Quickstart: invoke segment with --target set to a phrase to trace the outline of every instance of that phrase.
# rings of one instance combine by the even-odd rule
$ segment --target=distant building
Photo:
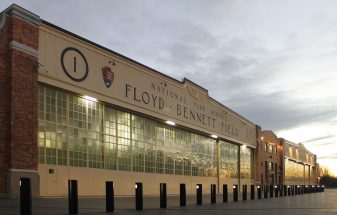
[[[276,136],[272,131],[262,131],[257,133],[260,135],[260,141],[257,145],[256,152],[257,161],[256,166],[256,183],[264,185],[286,184],[287,185],[310,185],[319,184],[319,179],[320,173],[319,165],[316,160],[316,155],[305,148],[303,144],[297,144]]]
[[[281,138],[280,139],[284,149],[284,167],[283,165],[284,173],[284,179],[285,184],[298,184],[311,185],[319,183],[319,165],[317,164],[316,155],[311,152],[305,148],[303,144],[297,144]]]
[[[284,174],[283,165],[283,146],[281,142],[277,137],[272,131],[261,131],[261,140],[257,147],[258,159],[256,166],[257,166],[258,173],[256,176],[257,182],[262,183],[260,184],[266,185],[283,184],[283,172]]]

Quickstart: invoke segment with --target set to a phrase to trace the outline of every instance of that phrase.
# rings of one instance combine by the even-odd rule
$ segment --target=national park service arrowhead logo
[[[189,93],[194,99],[198,100],[200,96],[200,92],[195,88],[191,86],[187,86],[188,91]]]
[[[103,67],[102,68],[102,76],[105,84],[107,88],[110,88],[112,84],[114,77],[114,73],[112,72],[110,67],[105,66]]]

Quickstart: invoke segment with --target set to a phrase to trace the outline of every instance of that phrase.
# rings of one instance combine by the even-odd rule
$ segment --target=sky
[[[37,14],[43,19],[150,67],[179,80],[185,77],[207,89],[210,96],[256,124],[261,126],[263,130],[272,130],[278,136],[296,143],[303,143],[305,147],[317,155],[318,162],[329,167],[337,176],[337,23],[337,1],[333,0],[221,0],[172,0],[168,1],[160,0],[60,0],[54,1],[32,0],[22,0],[16,1],[0,0],[0,11],[15,3]]]

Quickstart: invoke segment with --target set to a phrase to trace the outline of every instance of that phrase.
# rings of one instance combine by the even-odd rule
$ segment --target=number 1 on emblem
[[[74,59],[74,71],[76,74],[76,57],[72,58]]]

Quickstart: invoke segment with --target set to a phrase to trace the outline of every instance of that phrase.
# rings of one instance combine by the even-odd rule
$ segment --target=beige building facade
[[[23,139],[31,148],[33,154],[25,153],[19,149],[21,138],[12,143],[12,149],[20,152],[23,156],[13,161],[17,167],[6,161],[2,168],[0,192],[14,199],[18,194],[18,180],[22,177],[29,177],[33,185],[33,196],[67,196],[67,180],[78,180],[79,196],[90,196],[105,195],[105,181],[113,181],[115,186],[115,194],[119,196],[134,195],[135,182],[143,183],[144,195],[159,195],[159,183],[167,183],[168,195],[179,194],[180,184],[185,184],[187,194],[194,194],[196,184],[203,184],[205,193],[209,193],[211,184],[216,184],[218,188],[224,184],[254,184],[254,159],[256,144],[256,125],[210,97],[207,90],[189,80],[178,81],[135,61],[69,32],[43,20],[38,16],[16,5],[12,5],[1,14],[2,32],[1,41],[4,47],[10,47],[9,52],[5,49],[0,49],[7,59],[14,51],[31,59],[15,62],[17,57],[13,56],[12,66],[1,68],[1,75],[9,79],[20,76],[21,84],[16,85],[20,94],[26,93],[25,99],[27,104],[23,110],[31,110],[20,113],[27,123],[25,131],[29,131]],[[15,127],[9,125],[1,130],[4,137],[0,144],[1,157],[7,157],[6,143],[15,139],[5,136],[5,129],[14,131]],[[17,109],[7,109],[0,113],[1,119],[7,120],[6,114]],[[32,65],[32,72],[24,72]],[[14,92],[5,91],[9,97]]]
[[[39,27],[39,60],[44,66],[39,68],[39,129],[38,133],[39,151],[39,170],[42,196],[66,195],[68,179],[78,179],[80,195],[104,195],[104,181],[113,180],[116,188],[116,195],[134,195],[134,182],[142,182],[145,196],[158,194],[159,183],[167,183],[169,194],[178,194],[180,182],[186,184],[187,194],[194,194],[196,184],[203,184],[207,193],[211,184],[223,185],[221,184],[248,184],[255,183],[251,171],[256,143],[256,133],[254,124],[209,97],[207,90],[186,79],[182,83],[127,58],[60,29],[43,21]],[[94,180],[87,176],[95,176]]]

